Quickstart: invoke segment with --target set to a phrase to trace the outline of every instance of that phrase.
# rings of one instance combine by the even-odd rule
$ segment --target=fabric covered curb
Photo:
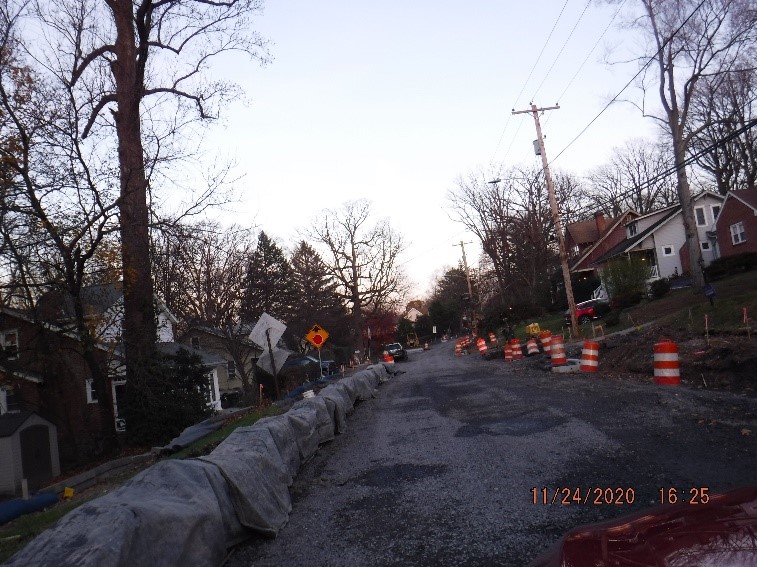
[[[208,455],[198,459],[160,461],[137,475],[116,490],[76,508],[32,541],[4,565],[17,567],[38,566],[124,567],[155,566],[218,566],[225,559],[228,548],[245,539],[251,530],[274,537],[287,522],[291,508],[289,489],[301,465],[314,455],[319,446],[347,430],[346,416],[353,410],[355,402],[374,397],[379,384],[388,380],[397,371],[379,363],[324,388],[319,395],[296,402],[287,413],[261,419],[252,426],[238,428]]]

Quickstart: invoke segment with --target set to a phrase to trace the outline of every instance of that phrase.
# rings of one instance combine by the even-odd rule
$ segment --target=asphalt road
[[[274,541],[257,537],[233,550],[227,566],[524,566],[573,526],[621,516],[655,505],[674,488],[680,500],[698,502],[702,495],[757,483],[757,398],[723,392],[673,387],[575,374],[554,375],[541,370],[541,357],[506,364],[502,359],[484,361],[479,355],[454,357],[452,342],[435,344],[429,352],[411,352],[408,362],[397,365],[406,372],[380,388],[377,399],[359,404],[349,419],[347,432],[323,447],[302,469],[293,486],[293,510],[288,524]]]

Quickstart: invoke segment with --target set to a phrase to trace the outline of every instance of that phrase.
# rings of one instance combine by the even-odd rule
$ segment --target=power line
[[[590,5],[593,0],[588,0],[584,7],[584,8],[564,42],[541,82],[538,86],[531,99],[531,100],[535,100],[540,89],[549,76],[552,70],[564,51],[566,46],[570,40]]]
[[[568,3],[571,0],[565,0],[565,1],[555,21],[549,34],[542,47],[538,56],[513,103],[512,107],[516,106],[530,79],[544,52]],[[501,134],[490,162],[494,163],[497,151],[499,150],[501,143],[510,121],[512,115],[508,115],[506,122]],[[513,143],[511,143],[503,158],[503,162],[509,153],[509,150]]]
[[[662,51],[683,28],[694,15],[708,0],[702,0],[698,5],[671,35],[647,61],[631,79],[626,84],[602,109],[557,155],[552,160],[552,162],[556,161],[559,157],[579,139],[593,124],[618,98],[646,69],[656,58]]]

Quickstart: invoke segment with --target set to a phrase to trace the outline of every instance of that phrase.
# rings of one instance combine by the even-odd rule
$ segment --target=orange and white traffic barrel
[[[461,341],[456,341],[455,346],[455,356],[462,356],[462,346],[460,342]]]
[[[676,385],[680,384],[680,369],[678,351],[678,347],[676,343],[670,340],[664,340],[654,344],[654,380],[656,384],[672,385]]]
[[[559,366],[567,364],[567,358],[565,352],[563,337],[560,335],[553,335],[551,338],[550,346],[551,366]]]
[[[494,332],[489,332],[488,337],[489,335],[489,340],[493,345],[497,345],[497,338]]]
[[[523,356],[522,348],[520,343],[520,339],[514,337],[511,341],[512,354],[514,359],[521,359]]]
[[[394,364],[394,359],[387,351],[383,351],[383,359],[385,363]]]
[[[528,340],[526,344],[527,348],[527,354],[528,356],[537,355],[539,354],[539,350],[538,348],[537,341],[532,338]]]
[[[599,344],[598,342],[586,339],[583,345],[580,366],[580,370],[583,372],[589,372],[593,373],[598,371],[598,362]]]
[[[506,362],[511,362],[513,361],[513,357],[512,348],[509,342],[505,344],[504,351],[504,358]]]
[[[485,339],[481,337],[479,337],[476,342],[477,348],[479,352],[484,357],[487,353],[487,347]]]
[[[544,354],[550,355],[551,345],[551,331],[542,331],[539,335],[539,337]]]

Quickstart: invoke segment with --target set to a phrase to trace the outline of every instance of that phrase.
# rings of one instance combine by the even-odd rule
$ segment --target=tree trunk
[[[136,39],[133,25],[132,2],[119,1],[110,3],[116,25],[116,59],[112,64],[112,71],[115,79],[118,110],[114,113],[118,142],[118,153],[120,169],[120,196],[119,203],[122,253],[124,310],[123,333],[128,395],[129,385],[138,385],[143,381],[146,361],[153,355],[156,336],[156,326],[153,299],[153,286],[150,270],[149,243],[149,219],[147,203],[147,187],[141,138],[140,109],[143,87],[137,64]]]
[[[677,171],[677,187],[689,259],[689,265],[692,281],[692,286],[694,293],[699,293],[704,285],[703,260],[701,254],[697,228],[694,216],[693,205],[685,164],[685,150],[682,130],[679,124],[677,113],[674,109],[670,117],[670,123],[674,145],[674,158]]]

